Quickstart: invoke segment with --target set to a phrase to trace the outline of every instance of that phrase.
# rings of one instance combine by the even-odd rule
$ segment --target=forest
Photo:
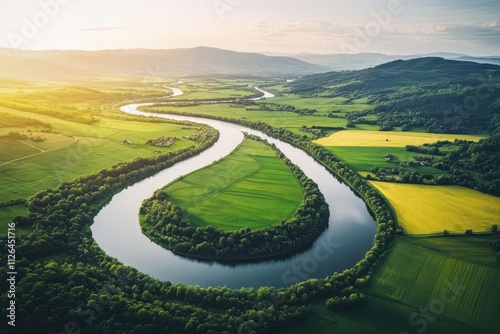
[[[359,124],[377,124],[384,130],[390,130],[400,126],[404,131],[423,129],[428,132],[441,133],[458,133],[493,132],[500,124],[498,112],[500,105],[500,67],[495,65],[461,62],[430,57],[403,61],[399,60],[364,70],[325,73],[306,76],[290,84],[290,92],[307,96],[348,96],[350,101],[366,96],[375,107],[369,110],[349,113],[346,118],[352,126]],[[367,119],[369,115],[377,116],[375,120]]]

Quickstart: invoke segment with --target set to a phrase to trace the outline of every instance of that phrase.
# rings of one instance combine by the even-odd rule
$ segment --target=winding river
[[[283,287],[311,278],[321,278],[351,267],[364,257],[365,253],[371,248],[376,230],[375,222],[363,200],[356,196],[346,185],[342,184],[320,164],[307,154],[289,144],[270,137],[259,131],[238,125],[209,119],[174,115],[157,114],[137,111],[139,107],[152,105],[152,103],[124,105],[121,109],[125,113],[202,123],[214,127],[220,132],[220,139],[210,148],[196,156],[181,162],[127,188],[114,196],[109,203],[98,213],[91,228],[93,236],[100,247],[109,255],[116,258],[125,265],[131,266],[153,277],[167,281],[205,287],[227,286],[231,288],[268,286]],[[249,263],[230,264],[211,261],[201,261],[180,256],[155,244],[141,232],[138,219],[138,212],[143,200],[152,196],[154,191],[182,176],[208,165],[232,152],[243,139],[243,131],[263,138],[275,144],[292,162],[300,167],[306,175],[317,183],[330,208],[329,228],[308,249],[285,258]],[[173,97],[183,94],[179,88],[165,87],[173,91]],[[256,88],[264,94],[261,98],[268,98],[274,95]]]

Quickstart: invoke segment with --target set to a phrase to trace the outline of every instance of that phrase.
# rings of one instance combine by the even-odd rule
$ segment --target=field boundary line
[[[74,136],[67,136],[72,138],[75,140],[71,143],[64,146],[49,150],[44,150],[21,140],[21,142],[38,149],[40,150],[40,152],[22,157],[13,159],[8,161],[1,164],[0,163],[0,167],[2,167],[16,161],[24,160],[25,159],[36,156],[46,153],[66,148],[76,143],[79,140]]]
[[[41,148],[35,145],[29,143],[23,140],[19,140],[23,143],[38,150],[42,153],[46,151]]]

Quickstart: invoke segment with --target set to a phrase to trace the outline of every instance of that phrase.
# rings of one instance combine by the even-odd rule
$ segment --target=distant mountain
[[[244,75],[307,74],[321,72],[321,67],[289,57],[275,57],[252,53],[245,53],[205,47],[198,47],[189,49],[157,50],[136,49],[130,50],[80,51],[26,51],[7,49],[0,49],[0,55],[3,63],[0,67],[0,77],[31,78],[59,78],[66,75],[74,76],[79,75],[167,75],[237,74]]]
[[[466,56],[462,56],[457,58],[454,60],[466,61],[470,61],[479,63],[490,64],[500,65],[500,57],[476,57]]]
[[[446,133],[469,133],[477,131],[495,131],[500,125],[500,66],[451,60],[433,57],[408,60],[399,60],[358,71],[332,72],[306,76],[290,84],[292,93],[304,95],[343,96],[352,99],[367,97],[374,108],[365,112],[351,113],[346,117],[353,124],[378,124],[381,128],[387,130],[397,126],[405,129],[418,128],[431,132]]]
[[[407,60],[428,57],[438,57],[452,60],[471,61],[479,63],[486,63],[500,65],[500,57],[472,57],[464,54],[437,52],[438,53],[409,55],[390,55],[378,53],[341,54],[311,54],[307,53],[297,54],[286,54],[264,53],[270,55],[289,56],[309,63],[319,65],[326,71],[359,70],[368,68],[396,60]]]

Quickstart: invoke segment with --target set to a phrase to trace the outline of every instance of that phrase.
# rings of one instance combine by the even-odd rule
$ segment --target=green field
[[[0,139],[1,159],[2,163],[31,154],[40,153],[35,156],[0,166],[0,172],[3,178],[0,187],[0,202],[17,198],[25,198],[41,190],[54,187],[60,183],[101,169],[122,161],[127,161],[137,157],[143,157],[150,156],[158,151],[165,152],[177,150],[194,144],[195,142],[181,138],[198,132],[194,128],[168,123],[154,123],[102,118],[97,123],[90,125],[76,123],[38,114],[17,111],[18,113],[53,124],[53,132],[59,132],[65,135],[47,134],[52,140],[42,144],[48,148],[53,144],[52,149],[58,145],[63,145],[62,149],[43,152],[21,142],[10,139]],[[148,139],[154,139],[161,136],[167,136],[180,138],[173,145],[166,148],[159,148],[145,144]],[[75,136],[78,140],[74,145],[66,146],[69,140],[67,136]],[[122,140],[130,140],[133,145],[121,145]]]
[[[370,172],[373,167],[386,168],[391,168],[398,167],[398,163],[401,161],[413,161],[415,157],[420,156],[429,157],[429,155],[408,151],[404,148],[398,147],[353,147],[329,146],[325,148],[358,172]],[[405,167],[408,169],[418,171],[424,173],[431,173],[435,175],[443,174],[447,173],[442,170],[428,166],[416,166],[414,167]],[[383,157],[390,153],[393,157],[390,161],[385,161]]]
[[[424,308],[435,309],[439,316],[455,320],[477,328],[489,333],[493,333],[500,328],[500,317],[494,316],[500,314],[500,304],[498,300],[500,293],[500,266],[495,257],[490,244],[495,236],[474,237],[464,236],[462,237],[412,238],[408,237],[402,238],[395,243],[383,265],[379,267],[367,292],[373,295],[416,308]],[[450,290],[454,298],[450,297]]]
[[[340,97],[331,98],[327,97],[302,97],[298,95],[290,94],[285,94],[287,95],[278,96],[268,101],[274,103],[291,105],[299,109],[313,109],[317,110],[317,115],[325,115],[332,111],[342,113],[346,113],[356,111],[363,111],[372,107],[365,102],[368,101],[362,99],[351,102],[346,102],[348,98]]]
[[[486,194],[467,188],[459,186],[439,186],[393,183],[384,182],[371,182],[390,202],[396,213],[399,225],[403,227],[406,234],[438,234],[446,230],[451,233],[457,233],[461,234],[470,229],[474,232],[488,232],[492,230],[492,226],[498,223],[498,217],[500,217],[500,198],[495,196]]]
[[[260,93],[254,89],[255,85],[253,81],[241,80],[219,79],[200,79],[196,80],[183,80],[182,83],[172,85],[179,88],[183,91],[183,95],[171,98],[174,100],[197,99],[197,100],[210,99],[241,98],[256,94]]]
[[[279,331],[280,334],[297,334],[307,332],[323,334],[336,333],[415,333],[424,332],[423,327],[425,323],[425,333],[493,333],[500,327],[500,318],[491,315],[500,314],[500,304],[498,300],[500,289],[498,282],[500,278],[500,265],[496,259],[490,244],[496,236],[462,236],[460,237],[436,237],[428,238],[402,237],[397,240],[381,265],[371,277],[370,285],[361,291],[367,295],[365,304],[353,310],[331,311],[323,304],[314,305],[311,309],[311,314],[306,320]],[[455,285],[457,294],[455,299],[448,289]],[[421,314],[427,308],[427,313]]]
[[[169,200],[174,204],[180,206],[193,226],[205,226],[210,225],[216,228],[231,231],[249,227],[253,229],[257,229],[275,225],[281,221],[290,218],[301,203],[304,191],[285,164],[278,158],[273,150],[262,143],[246,139],[238,149],[227,157],[217,163],[188,175],[164,188]]]
[[[347,310],[339,312],[335,312],[327,308],[325,304],[317,304],[310,307],[310,314],[305,320],[294,323],[276,332],[278,334],[301,334],[305,333],[324,334],[363,334],[370,333],[374,334],[383,333],[418,333],[409,324],[409,315],[416,310],[398,303],[389,301],[383,298],[367,295],[364,305],[352,310]],[[478,334],[482,331],[475,330],[456,321],[445,318],[440,318],[427,328],[425,333],[434,334],[452,333],[459,334]]]
[[[323,116],[313,116],[300,115],[296,113],[283,111],[247,111],[244,106],[238,106],[226,104],[211,104],[209,105],[204,105],[181,107],[167,106],[156,107],[152,109],[165,112],[172,111],[176,113],[190,113],[240,119],[244,119],[255,122],[262,121],[274,127],[280,128],[285,128],[293,132],[302,135],[307,134],[299,129],[303,126],[310,127],[316,125],[335,127],[344,127],[347,123],[346,119],[330,118]],[[274,98],[269,100],[274,102]]]
[[[0,236],[7,235],[8,224],[11,222],[14,217],[19,216],[23,216],[27,215],[28,211],[27,207],[23,205],[11,205],[13,206],[0,207]],[[27,234],[32,231],[30,227],[16,227],[16,235]]]

